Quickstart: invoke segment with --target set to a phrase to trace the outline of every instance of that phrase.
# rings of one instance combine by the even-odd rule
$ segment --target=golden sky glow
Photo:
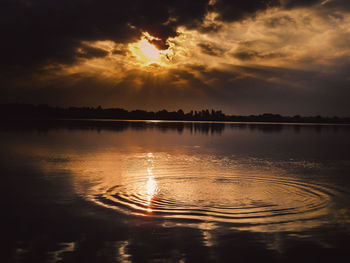
[[[334,42],[343,42],[342,37],[350,32],[346,25],[350,25],[350,19],[345,16],[341,21],[335,17],[326,18],[317,14],[313,11],[301,9],[293,10],[285,10],[271,9],[253,19],[247,19],[243,21],[230,23],[215,22],[216,13],[209,13],[202,24],[217,23],[223,29],[218,31],[203,33],[196,30],[189,30],[183,27],[178,28],[178,36],[167,40],[169,46],[168,50],[160,50],[150,42],[158,39],[145,32],[139,40],[130,44],[119,44],[109,41],[84,42],[88,45],[111,53],[108,57],[100,58],[82,59],[80,65],[76,65],[74,72],[83,72],[89,68],[96,70],[101,69],[111,71],[117,66],[118,70],[118,79],[124,75],[119,66],[126,70],[139,69],[143,71],[145,67],[154,64],[164,67],[178,69],[189,64],[196,65],[203,65],[212,68],[224,69],[228,66],[239,66],[252,65],[294,68],[312,69],[321,65],[327,65],[331,59],[350,54],[350,50],[342,46],[335,46]],[[305,63],[306,59],[311,63]]]
[[[346,65],[346,58],[350,56],[350,49],[348,40],[350,35],[350,16],[341,12],[325,14],[317,9],[287,9],[272,8],[256,14],[255,18],[247,18],[239,21],[225,22],[218,20],[218,14],[214,12],[208,13],[202,23],[203,27],[216,26],[218,30],[202,31],[181,26],[177,27],[177,35],[166,39],[167,49],[159,50],[151,41],[163,41],[145,31],[133,43],[119,43],[110,40],[82,42],[83,46],[76,51],[80,57],[76,64],[62,66],[52,74],[37,77],[43,83],[55,82],[58,77],[69,92],[77,86],[86,87],[85,79],[93,80],[98,91],[91,97],[82,96],[70,102],[65,98],[65,103],[91,105],[100,96],[99,101],[103,102],[105,107],[116,106],[131,109],[140,108],[150,110],[159,110],[163,109],[176,110],[180,107],[186,110],[205,108],[219,108],[228,113],[247,113],[278,112],[284,114],[302,114],[299,110],[311,107],[325,109],[324,103],[310,106],[311,98],[301,102],[297,110],[290,110],[298,100],[284,99],[292,96],[299,97],[309,94],[314,99],[313,93],[318,92],[318,87],[325,85],[334,87],[334,84],[327,83],[328,78],[343,80],[343,75],[336,77],[331,75],[341,74],[342,70],[337,70],[339,60]],[[105,52],[107,56],[94,55],[96,51]],[[23,78],[21,86],[29,81]],[[326,88],[330,94],[334,89]],[[94,84],[89,81],[89,88]],[[330,97],[325,95],[324,101]]]

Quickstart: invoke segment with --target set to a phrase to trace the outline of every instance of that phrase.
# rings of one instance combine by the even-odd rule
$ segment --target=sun
[[[130,44],[129,48],[133,54],[138,60],[141,64],[148,65],[154,64],[163,65],[163,66],[168,63],[171,59],[172,55],[172,51],[170,49],[164,50],[160,50],[154,45],[149,41],[156,40],[160,40],[152,36],[147,33],[144,33],[142,37],[138,42]]]
[[[150,43],[149,43],[147,39],[143,39],[136,45],[145,57],[147,59],[154,62],[158,61],[159,57],[161,56],[161,52],[155,46]]]

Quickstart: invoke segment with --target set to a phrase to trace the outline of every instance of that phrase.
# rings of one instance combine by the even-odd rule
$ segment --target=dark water
[[[144,122],[91,121],[35,121],[3,124],[0,129],[1,179],[0,197],[1,213],[1,262],[257,262],[335,262],[348,254],[350,246],[350,126],[257,124]]]

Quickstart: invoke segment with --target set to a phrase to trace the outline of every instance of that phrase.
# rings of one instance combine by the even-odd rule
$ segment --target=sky
[[[55,106],[86,106],[119,107],[131,110],[137,109],[152,110],[184,110],[217,109],[229,114],[243,114],[277,113],[285,115],[299,115],[350,116],[350,1],[346,0],[190,0],[29,0],[0,0],[0,27],[1,31],[0,52],[0,103],[43,103]]]

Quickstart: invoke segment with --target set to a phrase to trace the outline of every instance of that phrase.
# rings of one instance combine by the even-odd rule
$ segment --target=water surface
[[[1,208],[3,212],[3,241],[4,259],[14,262],[144,262],[151,261],[194,262],[214,262],[233,261],[252,262],[258,259],[273,262],[316,260],[326,262],[342,256],[346,253],[350,239],[350,177],[350,126],[325,125],[164,122],[80,121],[8,123],[1,128]]]

